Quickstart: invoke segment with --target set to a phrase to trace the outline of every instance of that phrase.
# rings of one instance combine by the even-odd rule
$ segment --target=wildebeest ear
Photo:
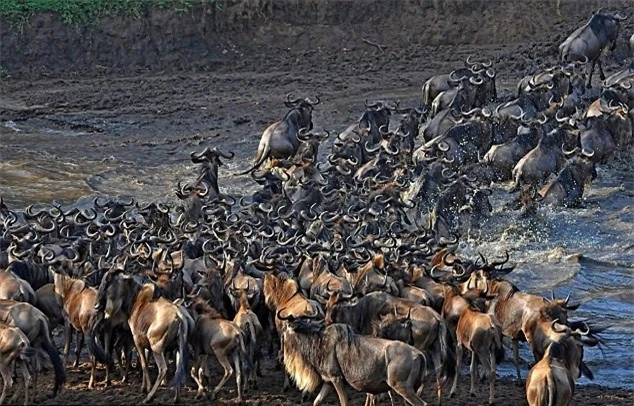
[[[374,259],[374,264],[377,268],[382,269],[384,268],[384,256],[380,254],[381,255],[376,255]]]

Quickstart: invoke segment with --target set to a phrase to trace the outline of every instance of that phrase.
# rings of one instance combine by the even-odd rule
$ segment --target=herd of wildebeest
[[[237,198],[219,192],[218,168],[234,155],[214,148],[191,153],[192,162],[200,165],[199,176],[175,189],[181,203],[173,206],[158,202],[142,205],[132,199],[99,196],[87,204],[35,204],[20,212],[0,203],[2,229],[0,270],[0,372],[4,383],[0,404],[16,380],[12,402],[23,392],[25,404],[35,400],[38,374],[53,369],[55,394],[63,387],[73,334],[76,338],[75,368],[85,340],[92,367],[88,389],[100,378],[110,385],[115,365],[124,383],[133,362],[142,369],[142,389],[149,403],[163,384],[175,388],[177,400],[190,374],[199,397],[220,379],[209,395],[215,397],[231,376],[235,375],[238,402],[256,387],[264,354],[276,355],[285,368],[285,390],[293,383],[304,395],[319,389],[314,405],[321,404],[333,387],[342,405],[347,404],[346,386],[367,394],[366,405],[376,404],[379,394],[399,395],[410,405],[423,405],[423,385],[429,381],[438,404],[456,393],[465,349],[471,353],[470,394],[475,396],[482,365],[489,382],[489,403],[493,403],[496,367],[504,356],[503,338],[510,340],[519,383],[519,343],[527,342],[536,359],[525,381],[529,405],[569,405],[578,376],[593,377],[583,360],[584,347],[601,345],[600,328],[568,317],[579,306],[566,299],[525,294],[503,277],[514,268],[506,265],[508,259],[470,258],[455,253],[460,234],[491,213],[490,188],[494,182],[511,181],[517,207],[528,217],[543,205],[574,207],[581,202],[585,186],[594,178],[596,165],[604,164],[631,143],[634,114],[634,64],[605,79],[600,59],[603,50],[615,48],[621,16],[599,11],[560,46],[560,62],[519,82],[515,99],[503,104],[496,103],[496,73],[491,63],[467,58],[465,67],[429,79],[423,86],[423,108],[401,108],[398,103],[366,101],[363,116],[333,139],[326,161],[319,162],[318,149],[329,133],[313,133],[312,112],[319,99],[286,97],[287,115],[264,131],[253,167],[247,171],[261,187],[254,194]],[[595,64],[603,81],[598,97],[587,98]],[[223,377],[209,376],[208,356],[214,355],[224,370]],[[63,327],[63,358],[50,333]],[[150,352],[158,375],[150,374]],[[97,363],[105,365],[105,377],[96,370]]]

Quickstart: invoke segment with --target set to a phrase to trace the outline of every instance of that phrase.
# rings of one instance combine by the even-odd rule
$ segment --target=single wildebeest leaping
[[[301,141],[296,137],[300,129],[312,130],[313,126],[312,121],[312,114],[313,106],[319,103],[319,98],[313,101],[308,98],[303,99],[299,98],[291,100],[290,98],[291,94],[288,94],[284,105],[290,109],[283,119],[272,124],[265,130],[260,141],[253,166],[249,169],[241,174],[245,174],[250,172],[262,165],[269,158],[289,158],[296,154]]]
[[[597,63],[599,67],[600,78],[604,81],[605,77],[600,58],[603,52],[606,48],[612,51],[616,48],[616,43],[620,26],[620,22],[628,18],[625,16],[603,13],[599,9],[590,19],[586,24],[573,32],[559,47],[560,59],[564,62],[568,62],[584,60],[590,63],[590,70],[587,81],[586,87],[591,87],[592,74]]]

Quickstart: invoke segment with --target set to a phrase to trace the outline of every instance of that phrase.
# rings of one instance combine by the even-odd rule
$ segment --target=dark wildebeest
[[[283,334],[284,365],[286,370],[294,379],[301,391],[314,391],[322,383],[321,389],[313,405],[321,405],[334,385],[342,406],[348,406],[347,397],[344,387],[345,382],[358,391],[373,394],[385,393],[391,390],[395,391],[410,405],[427,405],[419,396],[429,369],[427,358],[422,352],[403,342],[357,335],[349,325],[336,323],[327,326],[295,319],[291,316],[284,316],[283,311],[278,312],[277,318],[286,322]]]
[[[290,98],[291,94],[288,94],[284,105],[290,109],[282,120],[274,123],[267,127],[263,134],[259,144],[253,166],[242,174],[248,173],[256,169],[260,166],[269,158],[275,158],[284,159],[292,157],[297,151],[301,141],[296,137],[300,129],[312,130],[313,126],[312,119],[312,114],[313,106],[319,103],[319,98],[314,101],[307,98],[303,99],[299,98],[291,100]]]
[[[571,207],[579,205],[583,194],[585,185],[591,182],[596,176],[596,170],[592,161],[590,159],[593,153],[588,153],[589,157],[576,157],[568,161],[566,165],[558,175],[556,180],[544,187],[540,192],[543,197],[539,200],[543,204],[558,206]]]
[[[605,49],[612,51],[616,48],[618,34],[619,32],[620,22],[628,18],[624,16],[602,13],[599,9],[590,19],[586,24],[573,32],[559,47],[559,55],[562,62],[581,60],[587,59],[591,63],[586,86],[591,87],[592,74],[597,63],[599,67],[600,78],[604,81],[605,77],[600,58]]]
[[[407,315],[411,322],[411,339],[414,347],[422,351],[431,351],[432,359],[435,368],[438,388],[438,402],[442,398],[441,386],[444,381],[453,377],[453,370],[454,354],[449,345],[451,339],[446,323],[438,313],[431,308],[406,299],[395,297],[383,292],[372,292],[360,298],[351,300],[338,293],[332,294],[326,306],[327,311],[326,320],[351,325],[359,334],[372,335],[373,324],[380,321],[381,317],[390,314]]]
[[[537,146],[525,155],[514,167],[512,173],[514,184],[511,190],[514,191],[519,190],[519,185],[531,185],[535,186],[539,185],[552,174],[557,172],[562,168],[565,163],[565,157],[561,147],[566,134],[564,129],[558,128],[540,138]]]
[[[529,127],[519,127],[517,131],[517,136],[511,140],[503,144],[493,145],[485,155],[483,159],[493,170],[495,179],[499,181],[509,181],[512,177],[512,169],[519,161],[523,157],[532,149],[536,146],[543,133],[542,126],[532,125]]]

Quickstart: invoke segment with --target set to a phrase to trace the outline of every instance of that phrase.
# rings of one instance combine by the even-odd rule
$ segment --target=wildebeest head
[[[313,129],[312,116],[313,106],[320,102],[319,98],[312,100],[308,98],[299,98],[291,99],[291,93],[289,93],[285,102],[284,103],[286,107],[290,108],[282,121],[287,121],[292,122],[297,126],[297,130],[306,129],[309,131]]]
[[[365,107],[366,105],[366,110],[360,119],[358,126],[360,130],[367,129],[368,133],[368,137],[367,141],[371,144],[375,144],[379,142],[381,138],[379,129],[388,127],[391,114],[391,110],[387,105],[382,102],[377,102],[368,104],[366,100]]]

